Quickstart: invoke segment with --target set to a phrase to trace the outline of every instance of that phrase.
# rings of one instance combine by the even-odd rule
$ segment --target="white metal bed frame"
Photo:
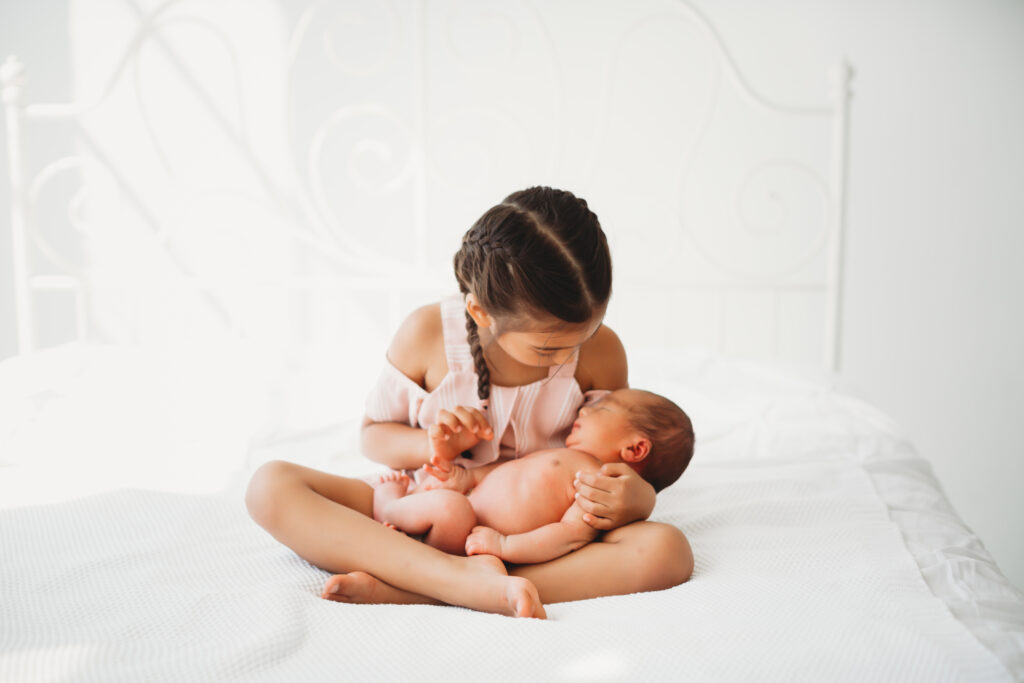
[[[402,125],[408,129],[410,152],[396,182],[413,189],[416,245],[414,262],[389,262],[380,255],[361,252],[358,241],[345,240],[316,207],[316,188],[303,187],[295,197],[276,186],[243,137],[238,134],[218,106],[161,35],[178,1],[170,0],[147,12],[133,1],[127,3],[137,14],[140,23],[102,93],[87,103],[33,104],[24,102],[25,69],[15,56],[8,57],[0,71],[7,126],[8,163],[11,186],[11,228],[18,349],[25,354],[37,348],[35,295],[44,291],[66,291],[75,295],[78,338],[90,337],[90,283],[87,271],[67,262],[42,239],[32,210],[42,188],[57,175],[78,167],[83,161],[74,155],[53,161],[32,175],[25,170],[30,140],[25,131],[26,122],[51,120],[75,122],[105,99],[146,45],[156,45],[191,85],[196,97],[220,124],[225,136],[264,184],[267,201],[290,218],[291,237],[336,262],[338,277],[302,277],[268,281],[266,285],[298,291],[410,290],[428,281],[442,288],[439,271],[431,270],[423,258],[430,235],[427,213],[431,168],[430,149],[425,140],[427,121],[425,46],[430,30],[429,14],[438,11],[422,0],[409,4],[417,44],[412,48],[417,62],[410,83],[413,105]],[[824,280],[811,285],[749,277],[734,283],[681,282],[680,289],[724,293],[739,287],[780,291],[788,287],[809,288],[824,293],[825,308],[821,364],[831,370],[840,368],[842,281],[851,69],[842,61],[833,69],[831,100],[828,106],[809,108],[781,106],[761,97],[746,81],[722,37],[696,6],[676,0],[658,6],[635,24],[669,13],[692,24],[715,46],[723,76],[749,104],[758,109],[802,120],[825,121],[831,128],[830,168],[824,169],[828,207],[822,253],[825,263]],[[288,57],[291,61],[327,12],[323,3],[314,3],[303,12],[289,42]],[[375,111],[373,102],[355,102],[331,112],[313,136],[306,158],[321,154],[327,129],[345,118],[347,110]],[[183,273],[182,285],[204,291],[211,306],[218,307],[216,292],[221,284]],[[159,230],[159,217],[153,217],[129,183],[121,180],[120,187],[128,201]],[[57,273],[36,272],[34,253],[57,267]],[[401,312],[397,297],[392,298],[390,326],[395,324]],[[91,147],[88,132],[79,125],[75,131],[85,148]],[[69,212],[72,223],[85,194],[73,198]],[[549,31],[538,9],[528,2],[523,5]]]

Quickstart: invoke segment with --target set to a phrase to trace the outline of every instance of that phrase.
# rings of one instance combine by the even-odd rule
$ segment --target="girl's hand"
[[[431,456],[428,464],[433,466],[430,474],[444,481],[445,474],[451,471],[452,463],[462,452],[471,448],[481,441],[493,439],[493,432],[486,417],[477,409],[461,406],[452,411],[443,410],[439,411],[436,422],[428,430],[428,434]]]
[[[592,527],[599,530],[607,530],[614,529],[635,521],[647,518],[653,510],[656,498],[654,488],[626,463],[606,463],[595,473],[577,473],[574,483],[577,494],[576,501],[584,511],[583,520]]]
[[[503,543],[506,537],[490,527],[478,526],[473,528],[470,534],[467,538],[465,548],[467,555],[489,554],[501,558]]]

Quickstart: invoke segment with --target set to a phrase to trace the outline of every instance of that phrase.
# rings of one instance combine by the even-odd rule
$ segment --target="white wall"
[[[1024,411],[1024,322],[1020,300],[1024,290],[1024,272],[1015,262],[1024,252],[1024,82],[1024,4],[1018,0],[900,0],[896,2],[841,0],[694,0],[717,26],[753,86],[779,102],[818,104],[828,82],[819,65],[844,54],[855,67],[842,366],[853,385],[902,424],[922,454],[930,460],[955,507],[982,538],[1012,582],[1024,588],[1024,537],[1013,521],[1024,518],[1024,499],[1016,493],[1024,477],[1024,436],[1013,428]],[[0,56],[16,51],[32,67],[29,100],[61,100],[67,96],[66,3],[53,0],[29,3],[0,3]],[[0,358],[14,353],[8,229],[6,169],[1,169],[0,186]]]
[[[1024,414],[1024,271],[1019,264],[1024,251],[1024,4],[1018,0],[901,0],[897,2],[794,0],[703,0],[700,5],[734,47],[736,58],[754,85],[782,100],[820,89],[824,76],[809,67],[832,55],[845,55],[855,67],[842,367],[861,393],[895,417],[933,466],[955,508],[983,540],[1013,584],[1024,589],[1024,536],[1018,521],[1024,518],[1024,434],[1018,427]]]

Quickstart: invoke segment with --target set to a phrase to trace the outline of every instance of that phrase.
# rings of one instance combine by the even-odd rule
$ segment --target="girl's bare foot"
[[[373,501],[373,515],[375,520],[384,522],[386,518],[385,512],[388,505],[405,496],[408,491],[411,480],[407,475],[401,472],[391,472],[381,476],[378,482],[374,484]]]
[[[325,584],[321,597],[333,601],[357,604],[444,604],[425,596],[398,589],[365,572],[354,571],[346,574],[340,574],[330,577]]]
[[[497,557],[490,555],[477,555],[459,559],[467,563],[473,573],[477,575],[477,580],[471,582],[473,594],[467,594],[464,601],[460,600],[458,604],[474,609],[516,617],[528,617],[546,619],[546,614],[538,592],[533,583],[521,577],[508,576],[503,562]]]
[[[461,569],[469,574],[459,594],[453,598],[451,603],[482,611],[517,617],[547,618],[536,587],[528,579],[508,576],[503,563],[498,558],[488,555],[479,555],[459,559]],[[396,588],[364,572],[357,571],[329,577],[321,597],[334,601],[364,604],[445,604],[438,600]]]

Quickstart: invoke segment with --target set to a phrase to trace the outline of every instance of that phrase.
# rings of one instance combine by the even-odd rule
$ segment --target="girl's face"
[[[534,330],[501,332],[494,340],[508,356],[521,364],[538,367],[550,367],[564,364],[572,360],[578,352],[580,346],[594,335],[602,323],[600,318],[578,327],[568,328],[562,326],[540,326]]]

